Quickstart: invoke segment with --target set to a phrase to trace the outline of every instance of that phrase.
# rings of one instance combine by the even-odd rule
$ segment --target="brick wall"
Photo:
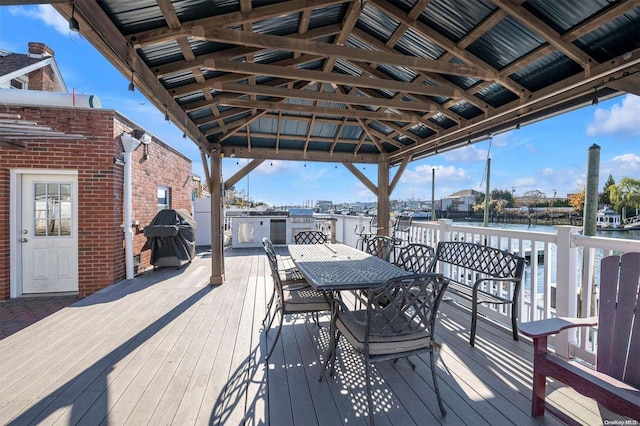
[[[148,146],[140,145],[132,154],[132,198],[133,210],[132,219],[139,222],[139,228],[134,230],[134,255],[140,254],[141,263],[140,269],[148,268],[150,264],[150,249],[147,244],[147,240],[142,231],[153,219],[158,212],[157,195],[158,186],[169,188],[170,198],[170,208],[175,209],[185,209],[193,216],[191,195],[195,185],[192,179],[191,161],[161,141],[154,137]],[[131,131],[135,125],[126,122],[124,118],[120,121],[116,120],[115,135],[119,135],[124,131]],[[122,158],[121,153],[117,157]]]
[[[118,136],[125,130],[130,130],[129,123],[113,110],[66,108],[17,108],[1,107],[0,112],[19,114],[23,119],[36,121],[40,125],[49,126],[66,133],[86,135],[86,139],[68,140],[28,140],[28,149],[24,151],[2,148],[0,155],[0,301],[9,298],[10,284],[10,270],[17,262],[11,262],[9,251],[9,178],[10,170],[16,168],[60,169],[78,170],[78,241],[79,295],[85,296],[125,278],[124,242],[123,233],[123,190],[124,168],[114,163],[114,158],[122,158],[122,146]],[[155,141],[149,145],[149,158],[144,160],[142,146],[133,153],[134,220],[139,220],[142,226],[148,223],[156,213],[156,184],[171,188],[172,208],[188,208],[191,212],[191,165],[190,161],[161,142]],[[149,253],[142,249],[147,239],[140,233],[134,237],[134,253],[143,252],[143,267],[148,265]]]

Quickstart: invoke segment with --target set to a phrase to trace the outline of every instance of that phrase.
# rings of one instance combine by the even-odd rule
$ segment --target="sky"
[[[640,180],[640,96],[625,95],[500,134],[489,140],[410,163],[392,194],[391,199],[432,200],[432,170],[435,169],[435,198],[440,199],[461,190],[472,189],[484,192],[486,188],[485,172],[487,157],[491,158],[490,188],[513,191],[517,197],[528,191],[538,190],[550,197],[563,197],[580,190],[586,181],[588,150],[594,144],[600,146],[600,190],[610,174],[618,183],[624,176]],[[55,53],[55,58],[69,91],[73,89],[79,94],[96,95],[104,108],[115,109],[157,137],[191,159],[194,174],[204,177],[199,151],[192,141],[182,138],[182,131],[164,119],[164,112],[158,110],[138,91],[128,92],[129,79],[122,75],[87,41],[78,34],[68,31],[68,23],[49,5],[0,6],[0,49],[25,54],[29,41],[46,43]],[[262,201],[271,205],[312,205],[320,199],[339,203],[375,201],[376,196],[341,164],[275,161],[265,162],[234,186],[255,201]],[[223,159],[223,179],[228,179],[245,165],[248,160]],[[377,165],[356,165],[375,185],[377,179]],[[391,180],[398,169],[391,168]]]

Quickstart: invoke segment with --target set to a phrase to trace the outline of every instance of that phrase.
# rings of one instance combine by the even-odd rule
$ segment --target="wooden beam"
[[[379,154],[358,154],[338,152],[331,154],[325,152],[309,151],[303,154],[300,150],[288,149],[281,147],[276,155],[274,149],[266,148],[252,148],[251,151],[245,148],[226,146],[222,146],[222,151],[226,157],[230,157],[232,153],[238,158],[267,159],[272,159],[298,161],[359,163],[376,164],[379,160]]]
[[[248,99],[241,99],[224,96],[221,96],[214,99],[218,104],[238,107],[255,108],[264,110],[268,110],[296,112],[312,114],[317,114],[339,116],[347,116],[368,119],[372,119],[384,121],[419,122],[420,118],[418,115],[409,113],[381,113],[373,111],[365,111],[316,106],[293,104],[282,102],[255,101]]]
[[[402,159],[402,160],[401,164],[396,172],[392,181],[389,188],[389,195],[391,195],[392,194],[400,179],[406,168],[411,160],[411,156],[407,156]]]
[[[422,103],[414,101],[400,101],[388,98],[376,97],[373,91],[368,91],[366,96],[345,95],[320,91],[304,90],[297,90],[261,85],[253,85],[234,83],[226,83],[218,85],[213,85],[215,89],[225,92],[229,92],[245,94],[254,94],[287,98],[302,99],[335,103],[365,105],[383,108],[390,108],[403,110],[429,112],[437,112],[437,108],[432,105],[426,105]]]
[[[500,78],[497,70],[466,50],[458,48],[453,42],[421,22],[408,17],[406,13],[390,2],[383,0],[368,0],[368,3],[374,6],[396,20],[407,25],[419,34],[435,43],[456,57],[473,66],[485,70],[487,77],[478,77],[485,80],[494,80],[520,97],[525,97],[529,94],[526,89],[511,79]]]
[[[201,67],[206,59],[219,59],[232,60],[242,58],[251,54],[258,54],[267,50],[260,48],[240,46],[236,46],[231,48],[216,52],[197,56],[193,62],[190,62],[181,60],[154,67],[153,70],[159,78],[188,71],[194,67]],[[334,35],[339,34],[341,27],[337,24],[315,28],[300,36],[301,39],[307,39],[311,40],[324,37],[328,37]],[[307,57],[317,59],[319,56],[307,55]]]
[[[553,30],[546,24],[534,15],[521,6],[517,6],[503,0],[494,0],[495,4],[521,23],[541,36],[549,43],[562,52],[568,57],[588,71],[592,65],[598,64],[595,60],[574,45],[563,41],[559,34]]]
[[[440,96],[450,98],[460,98],[460,91],[434,86],[430,86],[422,84],[408,83],[392,80],[385,80],[370,78],[366,78],[336,73],[326,73],[319,71],[286,68],[278,66],[262,64],[250,64],[234,61],[215,61],[210,59],[205,61],[205,67],[214,70],[263,76],[265,75],[296,80],[315,81],[329,83],[334,83],[357,87],[367,87],[377,89],[387,89],[387,90],[421,94],[429,96]]]
[[[244,177],[254,170],[263,163],[266,159],[255,159],[251,161],[232,176],[224,182],[224,190],[228,190],[232,187]]]
[[[134,72],[136,87],[157,109],[166,111],[177,127],[184,131],[197,146],[207,152],[209,148],[209,143],[205,137],[176,102],[171,97],[153,73],[135,51],[112,21],[108,17],[97,2],[74,2],[77,11],[82,12],[75,15],[80,24],[80,32],[121,74],[130,78],[132,70]],[[53,6],[61,15],[67,18],[71,16],[71,3],[61,3]],[[84,16],[91,17],[91,23],[85,20]]]
[[[315,9],[342,3],[351,0],[289,0],[291,1],[282,2],[253,9],[250,13],[235,12],[204,18],[182,23],[182,29],[175,29],[163,28],[140,32],[128,35],[128,41],[136,48],[155,44],[173,40],[185,36],[190,36],[192,28],[201,27],[205,29],[234,26],[297,13],[309,9]]]
[[[204,36],[207,40],[246,46],[267,48],[325,56],[334,56],[349,60],[373,62],[404,67],[445,74],[468,76],[486,79],[493,79],[498,75],[497,71],[484,69],[474,66],[461,65],[399,54],[367,50],[335,45],[297,38],[262,34],[249,33],[242,31],[217,28],[204,31]]]
[[[375,194],[378,194],[378,189],[375,184],[374,184],[355,166],[351,163],[341,163],[359,180],[371,191]]]

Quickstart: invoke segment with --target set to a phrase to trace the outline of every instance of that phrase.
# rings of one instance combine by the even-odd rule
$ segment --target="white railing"
[[[465,241],[484,244],[524,256],[527,260],[524,285],[519,308],[520,316],[519,321],[524,322],[556,316],[590,316],[592,309],[592,299],[599,282],[599,263],[602,257],[615,253],[634,251],[640,252],[640,241],[614,238],[590,237],[579,235],[580,228],[569,226],[555,226],[553,232],[542,232],[461,225],[445,219],[434,222],[413,222],[409,241],[435,246],[440,241]],[[563,332],[556,337],[554,344],[556,353],[565,356],[576,355],[588,362],[594,362],[593,329],[579,332]],[[337,241],[356,247],[358,236],[354,230],[368,224],[370,217],[336,215],[335,237]],[[484,308],[483,313],[502,324],[510,325],[510,309],[494,308]]]

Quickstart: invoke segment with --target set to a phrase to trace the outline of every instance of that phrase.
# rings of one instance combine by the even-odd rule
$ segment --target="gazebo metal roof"
[[[151,1],[103,0],[75,3],[75,17],[80,23],[80,32],[164,112],[208,155],[214,147],[236,157],[296,159],[371,163],[384,156],[394,165],[484,139],[492,134],[569,110],[626,91],[640,92],[640,1],[578,0],[357,0],[259,1],[203,0]],[[71,17],[71,3],[58,3],[53,6],[66,17]]]
[[[626,92],[640,93],[640,0],[263,0],[110,0],[69,2],[58,0],[53,5],[66,18],[73,16],[79,23],[81,34],[199,146],[210,194],[219,194],[267,159],[340,162],[378,196],[378,223],[389,221],[389,197],[410,161],[476,142],[506,130]],[[224,282],[221,214],[212,214],[212,285]],[[253,158],[247,166],[221,183],[221,157]],[[373,183],[352,163],[377,163],[378,181]],[[212,212],[222,211],[220,196],[211,197]],[[389,167],[400,166],[390,181]]]

